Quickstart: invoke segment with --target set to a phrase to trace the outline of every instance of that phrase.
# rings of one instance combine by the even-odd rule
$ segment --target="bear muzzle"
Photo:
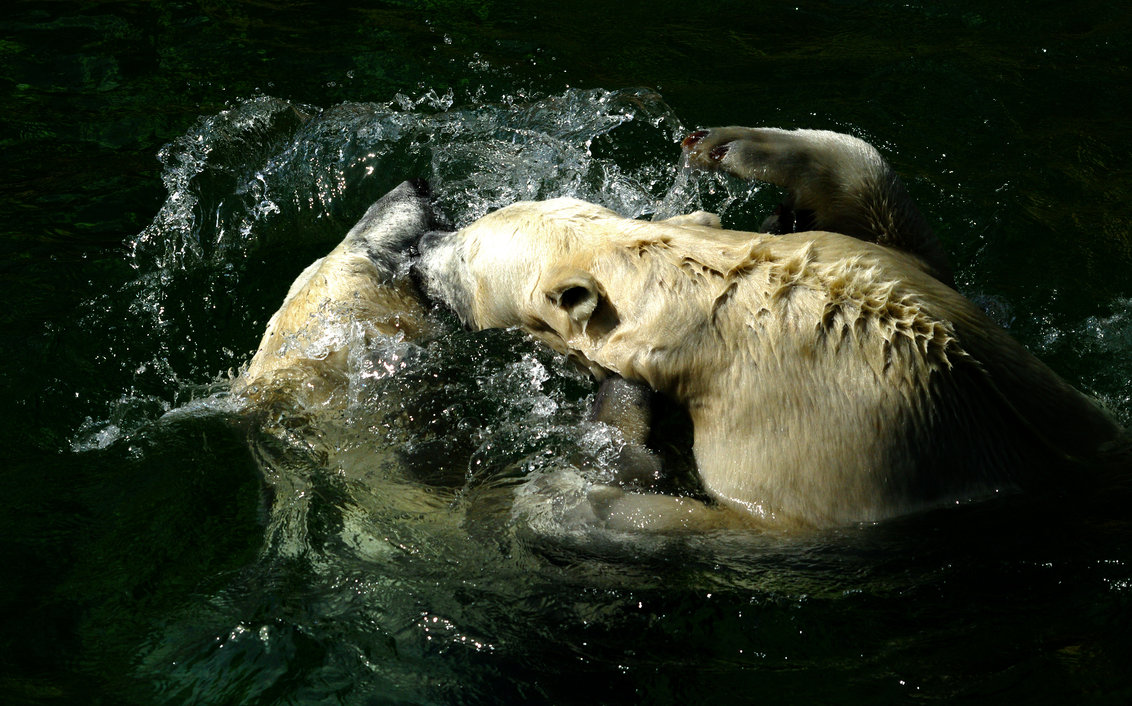
[[[422,235],[417,244],[415,256],[410,264],[409,272],[411,280],[418,291],[426,301],[450,310],[455,314],[465,329],[475,328],[471,310],[471,300],[466,271],[456,238],[457,231],[431,230]]]

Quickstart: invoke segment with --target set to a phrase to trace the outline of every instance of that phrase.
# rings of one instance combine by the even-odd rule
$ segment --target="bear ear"
[[[543,291],[548,302],[565,313],[570,320],[581,327],[584,334],[588,322],[603,299],[604,294],[598,282],[587,272],[573,268],[557,268],[542,281]]]

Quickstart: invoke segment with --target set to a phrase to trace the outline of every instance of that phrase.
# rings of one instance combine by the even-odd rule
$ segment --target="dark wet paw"
[[[689,134],[682,140],[681,145],[684,150],[690,150],[709,134],[709,131],[705,130],[698,130]]]
[[[730,150],[735,137],[722,133],[718,130],[699,130],[689,134],[682,140],[681,145],[687,165],[694,168],[713,170],[721,168],[721,163]]]

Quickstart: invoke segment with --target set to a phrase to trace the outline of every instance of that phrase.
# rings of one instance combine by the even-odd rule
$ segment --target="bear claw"
[[[731,145],[730,141],[715,145],[719,140],[709,140],[712,130],[698,130],[689,134],[682,140],[681,145],[689,164],[704,169],[716,169],[727,155]]]
[[[723,144],[715,147],[709,151],[708,158],[715,162],[721,162],[727,154],[730,148],[730,144]]]
[[[697,144],[710,133],[705,130],[698,130],[689,134],[682,140],[681,145],[684,150],[693,148]]]

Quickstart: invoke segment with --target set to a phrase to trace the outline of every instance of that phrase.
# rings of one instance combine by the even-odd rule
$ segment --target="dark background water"
[[[671,558],[539,561],[514,549],[485,576],[440,553],[385,572],[366,565],[264,558],[264,522],[254,446],[223,417],[156,427],[154,421],[245,360],[289,281],[386,187],[411,174],[388,174],[370,188],[353,181],[322,210],[284,212],[273,238],[309,230],[296,246],[241,249],[252,265],[228,256],[213,268],[151,267],[131,247],[166,203],[169,166],[155,157],[163,145],[203,133],[231,151],[207,159],[245,166],[268,141],[291,139],[299,128],[278,123],[256,143],[217,140],[199,121],[266,95],[312,112],[346,104],[416,102],[424,113],[530,103],[578,89],[652,88],[682,125],[762,124],[847,130],[871,139],[901,171],[955,260],[959,285],[1069,381],[1103,400],[1126,425],[1132,420],[1131,231],[1132,13],[1124,3],[783,3],[129,2],[8,2],[0,13],[0,195],[0,350],[4,354],[0,541],[0,700],[20,703],[279,703],[740,701],[863,703],[961,699],[986,703],[1125,703],[1132,699],[1132,532],[1123,506],[1076,498],[1040,509],[999,505],[853,531],[806,544],[701,553],[674,549]],[[621,167],[676,160],[679,150],[644,133],[595,143]],[[442,647],[420,637],[442,612],[448,632]],[[520,340],[489,340],[506,355],[532,353]],[[164,319],[149,310],[170,305],[181,307]]]

